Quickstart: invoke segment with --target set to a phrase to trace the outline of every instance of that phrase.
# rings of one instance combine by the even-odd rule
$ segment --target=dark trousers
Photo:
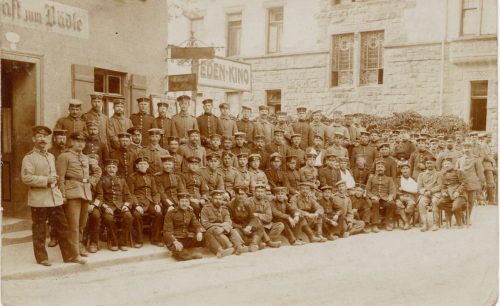
[[[391,202],[381,199],[379,201],[375,201],[371,200],[372,205],[371,208],[371,222],[369,222],[373,225],[380,223],[380,207],[384,208],[385,209],[384,216],[384,224],[387,225],[392,223],[396,206],[395,202]]]
[[[466,203],[466,199],[462,196],[452,199],[449,197],[442,197],[437,206],[437,207],[444,210],[445,212],[446,221],[451,225],[452,215],[454,215],[457,223],[460,227],[463,223],[463,209]]]
[[[45,248],[45,244],[47,233],[47,228],[46,224],[48,220],[52,225],[57,239],[58,239],[61,252],[64,261],[68,261],[77,257],[78,253],[74,252],[79,249],[70,238],[70,232],[68,223],[62,206],[58,206],[54,207],[31,207],[32,219],[33,246],[35,258],[38,263],[48,259],[48,255]]]
[[[301,229],[306,222],[304,219],[300,220],[299,223],[292,227],[288,219],[274,219],[273,222],[281,222],[284,226],[283,232],[282,233],[286,238],[289,242],[290,244],[294,244],[297,239],[297,237],[300,237],[301,233]]]
[[[162,237],[161,228],[163,220],[163,216],[162,212],[157,213],[154,209],[154,206],[150,205],[144,216],[140,214],[135,208],[132,213],[134,229],[136,234],[134,238],[136,243],[143,243],[144,239],[143,238],[143,234],[144,222],[143,218],[147,215],[151,220],[151,242],[160,242],[163,240]]]
[[[115,210],[113,215],[107,213],[96,208],[89,214],[88,224],[89,232],[89,238],[91,243],[98,243],[101,226],[101,221],[103,222],[107,230],[108,240],[112,246],[127,246],[132,226],[133,218],[131,212],[123,212],[118,209]],[[117,223],[120,225],[121,233],[118,233],[118,227]]]

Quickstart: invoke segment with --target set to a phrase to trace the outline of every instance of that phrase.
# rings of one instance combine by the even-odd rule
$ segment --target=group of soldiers
[[[85,263],[83,258],[98,251],[104,232],[110,251],[127,251],[129,246],[141,248],[147,235],[151,244],[168,248],[177,260],[201,258],[199,254],[188,249],[204,245],[218,257],[255,251],[267,247],[281,247],[281,234],[293,245],[345,238],[358,233],[380,232],[381,227],[390,232],[396,225],[406,230],[418,225],[422,231],[437,230],[443,225],[450,228],[454,215],[456,226],[460,228],[469,223],[473,205],[496,203],[496,157],[492,151],[490,134],[473,132],[448,135],[431,135],[406,129],[394,130],[365,130],[354,116],[336,114],[331,125],[323,124],[321,110],[309,111],[304,107],[297,107],[297,118],[292,123],[287,112],[276,112],[276,123],[270,123],[268,106],[258,106],[259,117],[251,121],[252,108],[243,105],[239,121],[232,118],[227,102],[220,104],[220,117],[213,115],[213,99],[203,100],[204,113],[196,118],[189,114],[190,97],[184,95],[177,98],[181,110],[171,118],[167,117],[169,103],[157,103],[159,116],[155,118],[149,112],[151,101],[145,97],[137,99],[139,112],[125,118],[124,99],[114,99],[111,119],[102,112],[103,96],[95,92],[91,97],[92,109],[83,115],[79,99],[69,101],[69,115],[58,120],[54,129],[43,126],[33,127],[34,149],[24,157],[22,169],[22,181],[29,186],[28,205],[32,207],[34,252],[38,264],[50,265],[45,248],[46,222],[50,225],[50,247],[59,244],[65,261]],[[50,134],[53,146],[48,148]]]

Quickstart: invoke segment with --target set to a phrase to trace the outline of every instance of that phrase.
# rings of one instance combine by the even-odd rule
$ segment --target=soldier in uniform
[[[136,126],[134,126],[130,128],[126,131],[131,135],[131,141],[130,148],[138,155],[142,154],[142,150],[145,148],[142,145],[142,133],[140,128]]]
[[[177,194],[179,202],[173,209],[167,212],[165,218],[163,226],[163,233],[164,241],[167,247],[171,252],[173,258],[179,261],[198,259],[202,258],[202,254],[190,252],[189,248],[200,246],[203,239],[203,234],[204,230],[198,220],[189,206],[190,202],[189,200],[190,196],[187,192]]]
[[[122,132],[117,135],[119,142],[119,147],[115,150],[110,153],[110,158],[118,160],[118,175],[126,178],[134,172],[134,162],[137,156],[136,150],[133,150],[131,146],[130,134],[126,132]]]
[[[415,180],[417,179],[420,172],[425,170],[425,161],[428,156],[433,156],[427,150],[425,139],[426,138],[420,137],[417,140],[417,150],[411,154],[409,161],[409,164],[411,168],[411,175]]]
[[[222,155],[222,150],[221,146],[222,144],[221,140],[222,136],[218,134],[212,134],[210,137],[208,147],[206,148],[206,152],[207,156],[214,153],[220,156]]]
[[[234,154],[230,152],[222,152],[222,166],[220,167],[220,171],[223,177],[224,185],[224,189],[232,198],[234,195],[234,188],[236,185],[238,178],[238,174],[235,167],[233,167],[233,162]]]
[[[61,118],[57,121],[54,129],[63,129],[68,131],[68,134],[72,134],[74,132],[86,132],[86,124],[81,114],[81,109],[82,101],[75,99],[71,99],[68,104],[69,114],[68,116]],[[68,141],[69,146],[71,141]]]
[[[282,170],[282,163],[283,157],[277,153],[272,153],[269,159],[270,161],[270,167],[264,172],[267,176],[269,184],[272,189],[278,187],[285,187],[289,188],[289,183],[287,179],[287,176],[284,170]]]
[[[204,178],[199,174],[199,167],[201,160],[198,156],[189,156],[186,160],[188,165],[186,171],[182,173],[182,176],[185,186],[187,192],[192,195],[191,204],[194,211],[195,215],[199,216],[200,214],[201,208],[204,204],[206,199],[208,198],[209,190],[208,185]]]
[[[142,135],[142,142],[145,147],[149,144],[148,131],[153,128],[157,128],[156,122],[154,117],[149,114],[149,108],[151,101],[148,97],[141,97],[137,99],[138,104],[139,112],[131,115],[130,118],[134,126],[139,127]]]
[[[149,169],[150,173],[154,174],[161,173],[163,168],[163,164],[161,158],[163,156],[168,156],[169,152],[165,149],[160,146],[159,142],[160,142],[162,130],[158,128],[153,128],[148,130],[149,138],[149,143],[139,154],[139,155],[147,157],[149,164]]]
[[[82,243],[84,229],[86,225],[88,217],[88,207],[89,203],[92,199],[92,187],[96,186],[102,173],[96,162],[92,160],[82,152],[85,145],[85,135],[81,132],[74,132],[70,134],[71,144],[71,148],[59,156],[56,162],[56,166],[58,178],[58,184],[65,202],[64,208],[71,232],[71,240],[75,248],[75,252],[80,252],[80,256],[87,256],[87,253]]]
[[[272,211],[271,204],[268,200],[266,194],[266,186],[262,184],[255,184],[255,191],[253,197],[249,198],[248,204],[253,214],[259,221],[261,223],[265,230],[262,240],[260,244],[260,248],[267,246],[275,248],[281,246],[281,241],[279,241],[279,236],[284,228],[283,223],[279,222],[273,222],[272,215]]]
[[[308,141],[313,137],[311,136],[310,135],[311,131],[311,127],[309,123],[306,118],[307,114],[307,109],[306,107],[298,106],[297,109],[298,116],[298,120],[292,124],[293,132],[301,135],[301,142],[300,147],[304,150],[308,147],[314,145]]]
[[[309,148],[306,152],[306,164],[299,170],[300,178],[301,182],[309,182],[315,186],[314,188],[318,188],[320,184],[319,178],[318,171],[314,165],[317,154],[314,150],[309,150]]]
[[[323,161],[326,151],[324,148],[324,140],[321,135],[315,135],[313,138],[313,146],[306,148],[305,152],[315,152],[316,156],[314,163],[314,166],[319,168],[323,166]]]
[[[248,203],[248,199],[247,195],[248,189],[242,186],[235,186],[235,197],[229,202],[227,206],[229,209],[232,222],[234,227],[248,246],[250,252],[258,251],[260,242],[262,241],[265,233],[264,228],[258,219],[254,216]]]
[[[221,127],[220,125],[219,118],[212,113],[213,105],[213,99],[206,99],[202,101],[204,113],[196,118],[197,124],[199,129],[201,133],[201,142],[203,146],[208,147],[210,143],[211,136],[215,134],[220,134]]]
[[[450,137],[446,140],[446,145],[444,150],[438,154],[436,164],[436,170],[440,171],[442,167],[442,163],[444,159],[450,158],[453,160],[453,164],[455,164],[457,159],[459,158],[461,154],[455,147],[454,139]]]
[[[416,148],[415,144],[413,144],[410,140],[409,134],[405,132],[401,134],[401,142],[395,146],[394,151],[394,155],[397,155],[402,152],[405,153],[406,158],[408,158],[415,152]]]
[[[255,183],[252,178],[254,178],[253,177],[248,169],[248,154],[246,153],[241,153],[237,155],[238,165],[236,169],[238,176],[236,183],[237,186],[240,186],[247,187],[248,190],[253,190],[254,188]]]
[[[358,154],[355,160],[355,163],[352,169],[352,174],[354,179],[357,184],[366,185],[368,178],[370,174],[370,167],[368,167],[367,163],[366,158],[364,155]]]
[[[108,158],[109,152],[108,154],[107,144],[103,143],[99,136],[99,127],[98,122],[94,121],[87,121],[87,129],[88,133],[86,141],[85,148],[83,149],[83,153],[91,158],[96,160],[101,167],[104,160]]]
[[[180,174],[176,173],[174,170],[174,158],[171,156],[162,156],[161,160],[163,164],[163,168],[161,173],[155,176],[155,180],[156,186],[160,195],[160,200],[164,208],[169,207],[167,208],[174,207],[178,202],[178,194],[186,192],[186,188],[183,180]]]
[[[222,154],[222,153],[227,152],[231,153],[232,159],[232,164],[235,168],[238,164],[237,162],[236,155],[232,152],[233,144],[233,137],[231,136],[222,136],[222,145],[221,156]]]
[[[365,188],[364,190],[365,185],[357,184],[351,197],[352,206],[354,217],[357,220],[363,221],[365,225],[363,230],[366,234],[371,232],[370,217],[371,219],[371,204],[366,197],[365,192]]]
[[[462,212],[467,200],[464,188],[464,181],[463,183],[464,176],[462,172],[453,168],[452,159],[445,159],[443,162],[443,169],[440,173],[439,182],[439,187],[441,192],[441,196],[436,207],[445,211],[445,215],[448,226],[451,226],[452,216],[454,214],[458,226],[462,228],[463,222],[463,212]],[[436,223],[431,230],[437,231],[439,228]]]
[[[127,132],[127,130],[133,126],[132,121],[124,115],[124,108],[125,98],[115,98],[113,101],[113,106],[114,112],[112,116],[109,120],[108,130],[107,132],[111,148],[116,149],[120,147],[118,136],[121,133]]]
[[[189,142],[184,144],[180,146],[179,150],[179,154],[184,157],[185,163],[190,156],[195,156],[199,158],[202,166],[205,166],[206,156],[206,152],[205,148],[200,145],[200,131],[196,129],[193,129],[188,131]],[[186,171],[187,169],[187,165],[188,164],[184,163],[181,170]]]
[[[211,192],[212,199],[207,205],[203,206],[201,213],[201,225],[205,228],[206,232],[205,236],[206,244],[210,251],[214,253],[219,258],[225,257],[234,253],[238,255],[245,252],[248,252],[248,247],[244,245],[244,243],[238,231],[233,228],[232,222],[228,208],[223,204],[224,200],[223,196],[225,192],[222,190],[215,190]]]
[[[189,115],[188,111],[191,98],[186,95],[182,95],[177,98],[180,108],[180,112],[172,117],[172,135],[180,138],[180,144],[187,142],[188,132],[190,130],[198,130],[199,128],[195,117]]]
[[[343,220],[339,224],[341,228],[341,234],[343,238],[349,237],[350,235],[359,233],[364,230],[365,224],[363,221],[354,219],[354,215],[352,209],[352,203],[348,193],[346,182],[341,180],[336,183],[336,187],[338,191],[333,195],[333,200],[341,209],[343,213]]]
[[[277,153],[281,155],[279,156],[285,157],[287,156],[288,150],[288,146],[286,143],[284,136],[284,130],[274,129],[273,134],[273,138],[272,143],[269,143],[266,147],[267,152],[270,154]],[[283,169],[285,169],[285,165],[282,165]]]
[[[47,126],[34,126],[32,129],[32,139],[34,143],[34,148],[24,156],[22,162],[21,175],[21,179],[23,183],[30,187],[28,193],[27,200],[27,204],[31,209],[33,244],[34,255],[37,263],[46,266],[51,266],[45,246],[46,236],[46,226],[47,220],[51,224],[55,237],[59,242],[61,254],[63,258],[64,262],[73,262],[83,264],[86,262],[79,256],[78,248],[75,244],[75,241],[71,238],[69,225],[63,209],[63,197],[57,185],[57,177],[56,172],[55,159],[52,154],[47,152],[48,137],[52,132]]]
[[[385,229],[389,231],[393,230],[393,218],[396,205],[394,201],[396,197],[396,186],[392,177],[387,176],[385,166],[385,161],[381,159],[375,161],[375,174],[369,177],[366,187],[366,191],[371,201],[372,206],[371,217],[372,231],[376,233],[380,231],[379,230],[377,225],[380,221],[380,207],[386,208],[384,217]]]
[[[89,251],[93,253],[97,252],[97,247],[99,239],[100,223],[102,219],[107,229],[109,245],[110,251],[116,251],[119,249],[126,252],[128,249],[127,245],[132,226],[133,218],[130,211],[131,201],[131,196],[125,178],[117,176],[118,166],[118,160],[112,159],[108,159],[104,161],[106,173],[101,178],[96,187],[96,199],[89,207],[89,219],[88,224],[89,228],[90,242]],[[121,232],[117,232],[117,220],[120,220],[121,228]]]
[[[175,136],[172,136],[168,138],[168,149],[169,153],[174,159],[174,171],[180,174],[184,160],[183,156],[178,152],[178,151],[180,147],[180,142],[179,138]]]
[[[237,126],[235,120],[231,119],[230,115],[229,114],[229,104],[227,103],[220,103],[219,107],[221,114],[219,118],[220,128],[219,133],[223,136],[234,136],[236,132],[238,132]]]
[[[344,220],[345,214],[343,210],[342,211],[342,206],[338,204],[338,201],[334,201],[333,194],[333,186],[325,185],[320,188],[322,192],[321,196],[319,200],[319,204],[323,207],[324,211],[322,223],[324,236],[326,235],[327,240],[333,241],[338,239],[340,234],[341,236],[345,233]]]
[[[416,203],[417,199],[416,198],[418,190],[418,186],[416,181],[410,176],[410,168],[409,164],[401,164],[400,167],[401,175],[397,181],[396,187],[397,189],[396,207],[397,212],[400,216],[404,223],[404,230],[408,230],[410,228],[409,221],[414,215]]]
[[[251,150],[247,147],[245,146],[246,142],[246,134],[242,132],[236,132],[234,135],[235,143],[232,149],[231,148],[231,152],[237,155],[241,153],[251,154]]]
[[[341,175],[338,161],[335,154],[330,153],[325,156],[325,165],[320,169],[318,173],[320,184],[320,186],[330,186],[333,188],[340,179],[341,181]]]
[[[332,141],[332,145],[327,148],[325,152],[325,156],[326,155],[331,153],[334,154],[339,158],[348,158],[348,150],[344,147],[342,145],[342,141],[344,138],[344,134],[338,131],[333,134]]]
[[[220,163],[220,155],[214,152],[207,155],[207,166],[201,169],[199,173],[203,177],[206,182],[208,186],[209,191],[216,190],[224,190],[224,181],[223,176],[219,169]]]
[[[298,160],[297,156],[293,155],[290,155],[285,158],[286,164],[286,174],[289,185],[288,193],[292,196],[299,193],[299,189],[298,186],[300,182],[300,174],[298,170],[297,169],[298,164]]]
[[[265,171],[268,167],[269,163],[269,158],[270,154],[267,151],[265,147],[265,139],[264,135],[258,134],[254,136],[254,145],[251,151],[252,154],[258,154],[261,156],[260,163],[260,169]]]
[[[282,130],[284,134],[284,137],[288,143],[291,141],[291,137],[294,133],[291,124],[287,122],[287,113],[282,111],[278,111],[280,112],[276,112],[277,121],[275,126],[275,130]]]
[[[246,139],[249,144],[252,144],[254,140],[254,136],[257,134],[257,130],[255,126],[254,122],[250,121],[251,109],[250,107],[246,106],[242,106],[242,115],[241,120],[236,121],[238,131],[246,134]]]
[[[421,226],[421,231],[423,232],[427,231],[431,224],[427,217],[427,208],[430,204],[433,214],[434,223],[433,227],[438,228],[439,210],[437,206],[440,198],[440,184],[438,181],[440,174],[435,168],[435,163],[436,159],[433,157],[428,157],[425,162],[426,168],[422,173],[421,171],[417,179],[417,188],[419,193],[418,204]]]
[[[286,187],[277,187],[272,190],[275,197],[273,201],[271,209],[272,211],[272,221],[275,223],[279,223],[283,224],[283,234],[291,245],[302,245],[306,243],[300,239],[301,229],[304,225],[305,219],[301,218],[300,219],[300,215],[294,207],[292,207],[288,201],[288,196],[287,198],[288,190]]]
[[[296,156],[297,158],[298,166],[299,168],[305,165],[305,151],[301,148],[302,138],[301,134],[292,134],[291,137],[291,144],[288,148],[287,152],[287,156],[292,155]]]
[[[378,153],[376,147],[370,146],[369,141],[369,133],[365,131],[360,133],[360,143],[352,149],[351,162],[351,167],[354,168],[355,166],[357,156],[362,155],[365,157],[366,163],[366,168],[370,169]]]
[[[395,160],[390,156],[390,146],[388,143],[384,142],[378,145],[378,149],[380,154],[379,160],[383,160],[384,162],[385,175],[392,178],[394,181],[396,178],[398,173],[397,164]],[[376,166],[377,165],[373,164],[372,169],[372,173],[376,173]]]
[[[327,137],[327,126],[321,122],[322,115],[321,110],[317,110],[312,113],[312,122],[310,123],[311,131],[309,134],[309,140],[308,142],[311,147],[314,143],[314,137],[316,136],[320,136],[323,141],[324,141],[327,145],[329,140]]]
[[[160,142],[160,146],[164,149],[168,150],[168,139],[172,134],[172,121],[171,119],[167,117],[167,113],[169,105],[167,102],[162,101],[157,104],[159,116],[155,118],[155,122],[157,127],[162,130],[162,132]]]
[[[316,201],[311,189],[316,187],[315,185],[309,182],[301,182],[299,185],[299,194],[293,196],[290,200],[290,205],[296,209],[300,216],[306,220],[302,228],[303,232],[308,236],[310,242],[325,242],[327,239],[322,236],[322,220],[324,211],[320,204]]]
[[[493,153],[488,143],[488,133],[484,133],[479,135],[480,141],[480,158],[482,159],[482,163],[484,170],[484,174],[486,182],[486,187],[487,201],[489,205],[495,205],[496,185],[494,177],[494,173],[496,170],[496,162],[493,157]]]
[[[262,105],[260,106],[259,107],[259,117],[255,120],[255,124],[257,131],[258,134],[260,134],[264,136],[265,144],[270,144],[272,140],[274,128],[273,124],[270,122],[268,117],[269,115],[269,109],[266,105]]]
[[[82,115],[83,120],[87,123],[88,128],[88,122],[92,121],[97,122],[98,126],[99,136],[100,142],[106,146],[106,150],[110,151],[109,150],[108,130],[109,128],[109,117],[102,113],[103,103],[103,95],[100,93],[95,92],[95,93],[90,94],[92,108],[86,113]]]
[[[270,188],[268,180],[266,175],[265,172],[260,169],[260,162],[261,158],[259,154],[251,154],[248,158],[249,168],[249,172],[251,177],[250,181],[254,182],[255,183],[251,186],[250,193],[254,194],[254,190],[255,184],[263,184],[267,186],[267,190],[270,191]]]

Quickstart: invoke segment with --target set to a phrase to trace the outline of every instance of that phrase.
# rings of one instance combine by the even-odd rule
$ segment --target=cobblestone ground
[[[405,232],[401,230],[360,235],[327,243],[275,249],[267,249],[254,254],[228,257],[220,260],[210,257],[195,261],[176,263],[169,261],[159,260],[109,267],[77,274],[31,280],[6,281],[2,283],[2,305],[242,305],[455,305],[494,305],[498,295],[498,213],[496,205],[476,208],[471,219],[473,224],[469,229],[452,229],[421,233],[417,228]]]

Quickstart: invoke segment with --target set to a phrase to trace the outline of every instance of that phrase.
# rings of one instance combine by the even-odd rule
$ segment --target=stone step
[[[10,233],[18,231],[31,230],[31,224],[32,224],[31,220],[27,219],[22,219],[10,217],[5,217],[5,215],[2,219],[2,233]]]
[[[18,231],[7,233],[3,233],[2,236],[2,245],[5,246],[16,244],[24,243],[32,241],[32,231],[30,230],[21,230],[23,231]]]

